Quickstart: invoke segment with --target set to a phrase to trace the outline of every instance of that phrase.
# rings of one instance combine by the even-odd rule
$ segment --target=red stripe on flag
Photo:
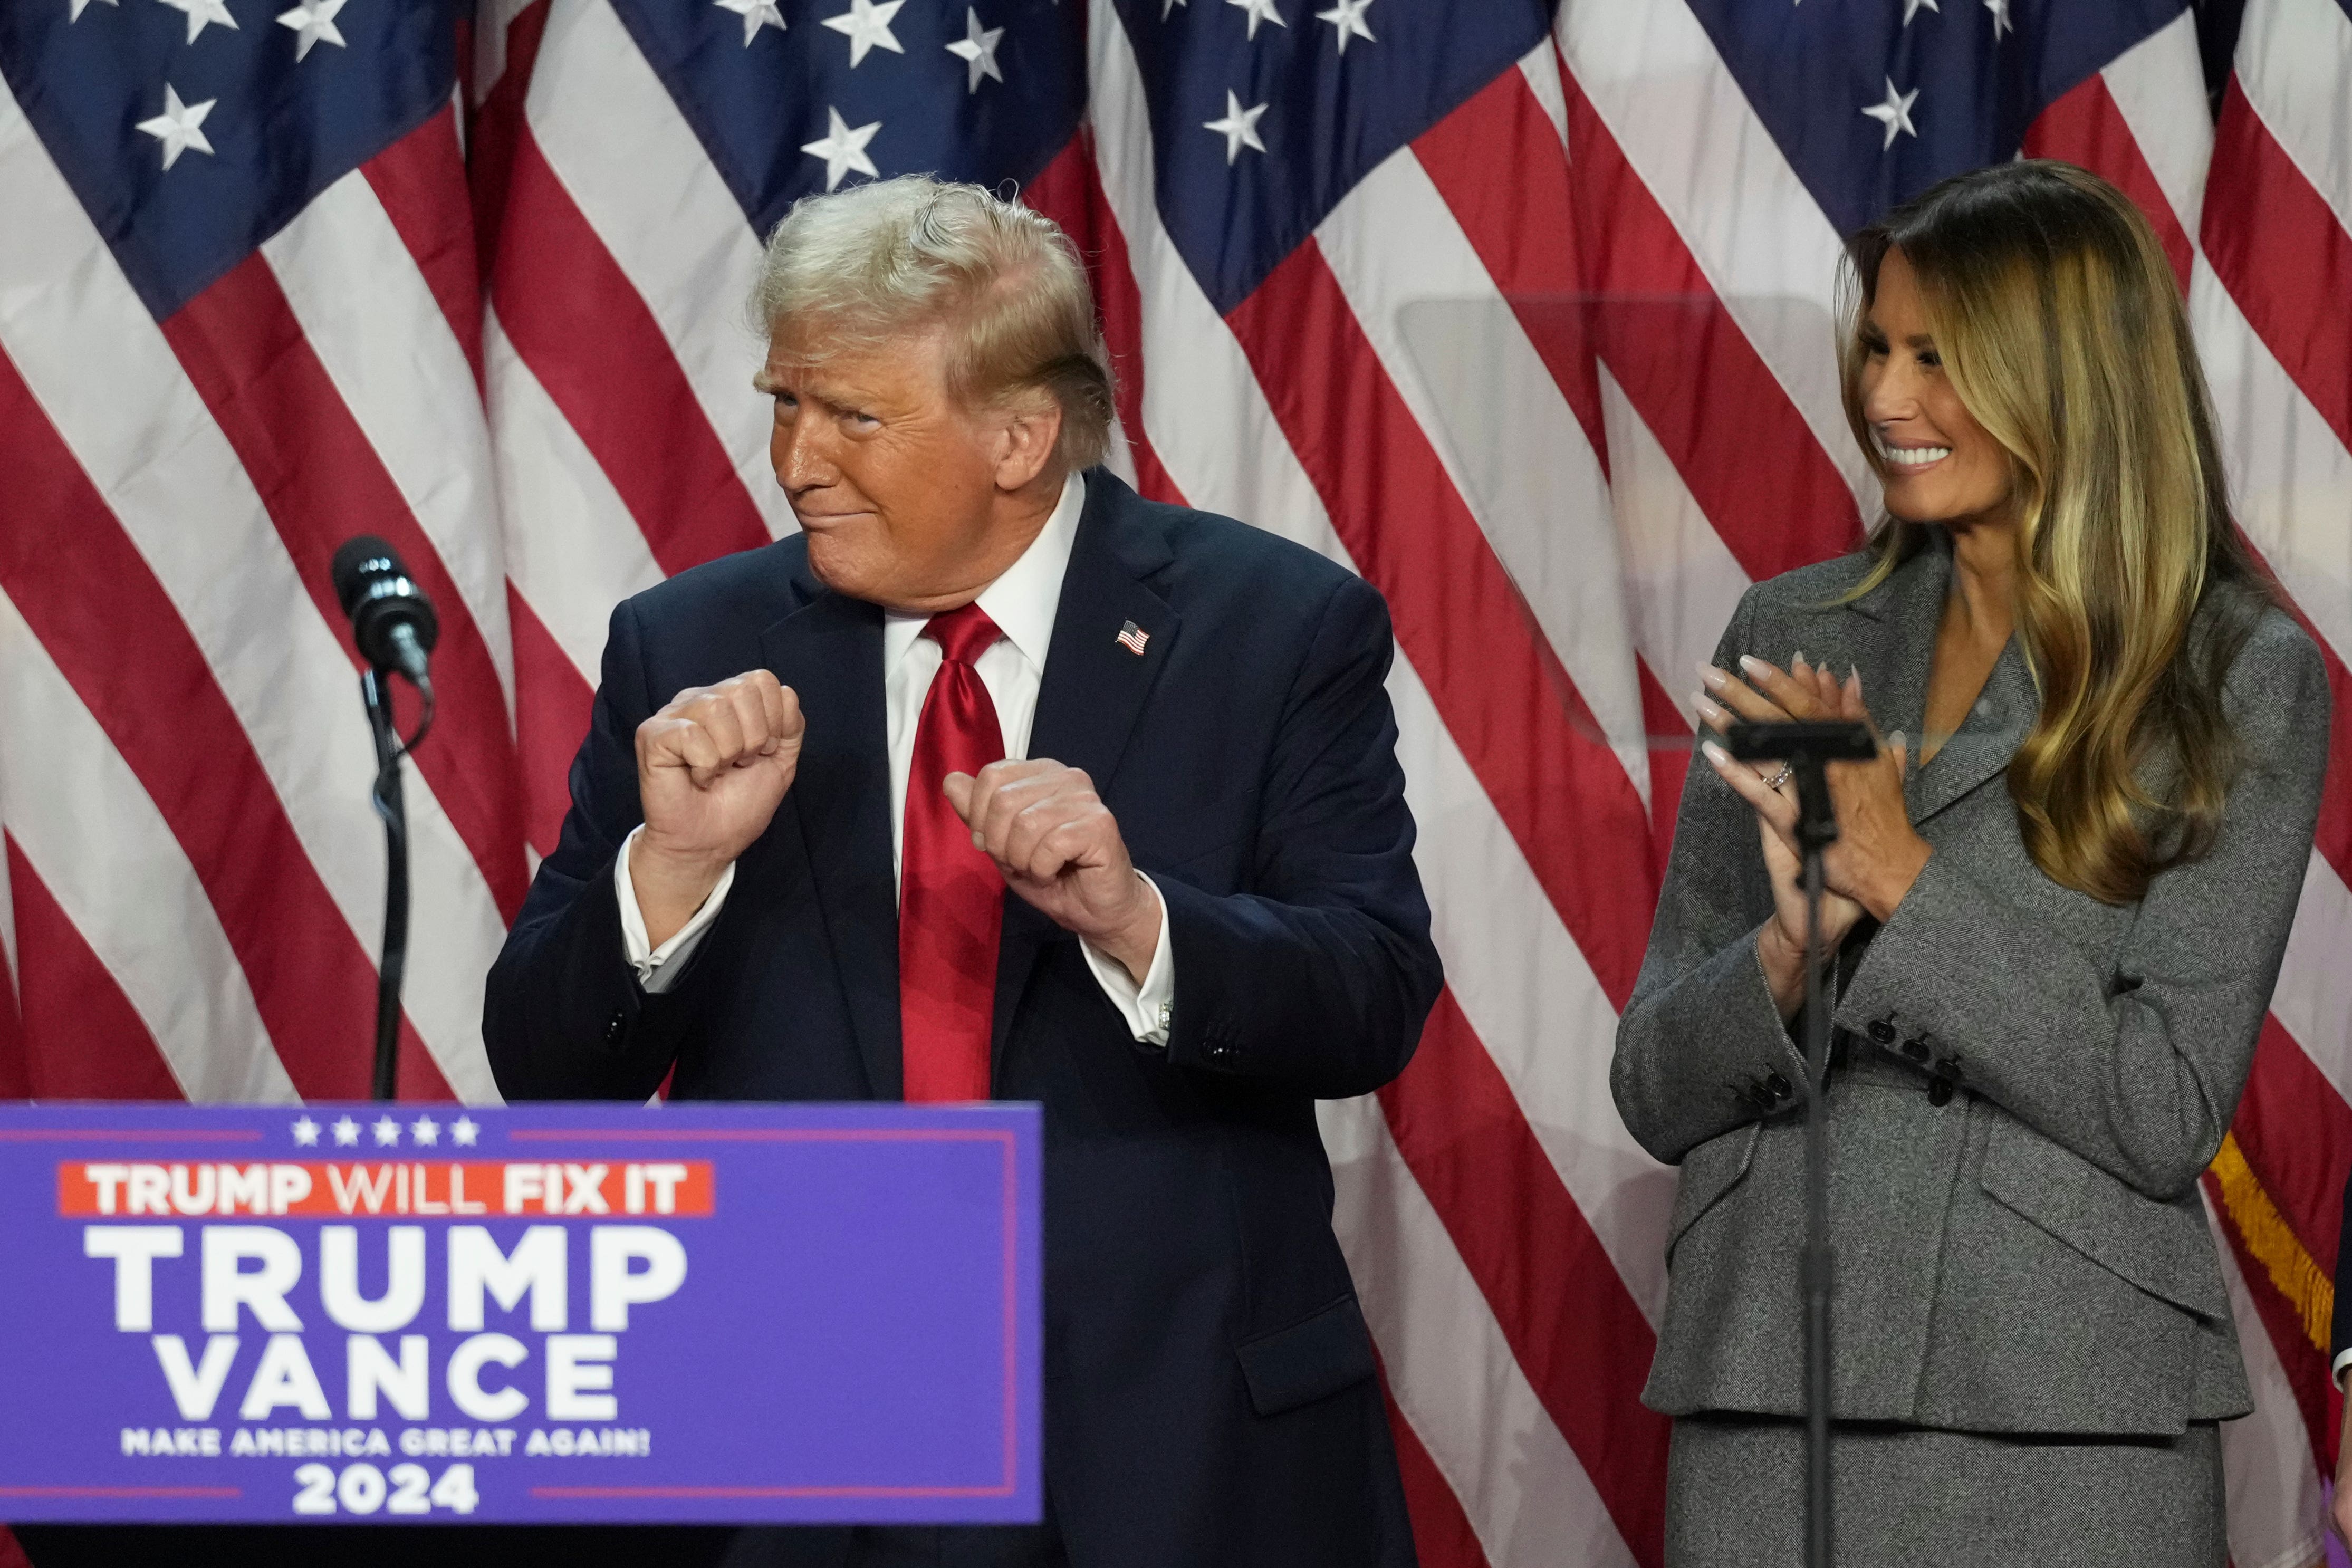
[[[509,606],[516,677],[518,738],[526,822],[530,842],[542,858],[554,852],[569,805],[569,772],[573,758],[589,729],[594,690],[558,644],[535,612],[509,583]]]
[[[2352,242],[2324,200],[2263,125],[2233,76],[2221,110],[2200,226],[2203,248],[2215,271],[2266,346],[2345,444],[2352,447]]]
[[[1093,154],[1091,134],[1083,128],[1023,193],[1025,203],[1063,227],[1086,261],[1112,367],[1115,402],[1137,475],[1139,492],[1150,498],[1181,506],[1183,498],[1160,460],[1143,427],[1141,404],[1146,371],[1142,352],[1142,307],[1124,235],[1108,202]]]
[[[2100,175],[2129,195],[2150,222],[2165,249],[2184,297],[2189,287],[2193,256],[2191,242],[2102,76],[2095,74],[2046,107],[2028,129],[2022,147],[2027,157],[2065,160]]]
[[[1383,1402],[1400,1469],[1419,1568],[1491,1568],[1460,1501],[1393,1398],[1383,1369],[1381,1378]]]
[[[2250,1078],[2231,1126],[2247,1164],[2321,1270],[2332,1275],[2337,1262],[2342,1197],[2347,1172],[2352,1172],[2352,1109],[2275,1016],[2265,1016]]]
[[[1852,492],[1779,381],[1721,302],[1681,238],[1571,77],[1563,70],[1577,228],[1591,303],[1590,332],[1601,358],[1731,552],[1752,580],[1759,580],[1853,549],[1861,543],[1861,521]]]
[[[446,567],[317,356],[266,259],[257,251],[163,323],[164,335],[250,477],[311,598],[356,669],[365,666],[351,642],[329,570],[336,549],[352,535],[373,532],[394,546],[439,612],[441,632],[433,664],[438,714],[432,740],[413,759],[476,862],[501,913],[511,919],[525,891],[518,790],[505,696],[488,648]]]
[[[465,158],[457,136],[455,106],[441,111],[360,168],[431,290],[472,369],[478,396],[483,382],[482,314],[478,270]]]
[[[1640,694],[1648,750],[1652,831],[1651,854],[1659,882],[1663,885],[1678,816],[1679,804],[1696,737],[1696,717],[1680,707],[1645,658],[1639,660]]]
[[[313,867],[246,731],[171,601],[5,353],[0,351],[0,472],[9,475],[15,523],[0,532],[0,584],[155,804],[192,863],[222,924],[281,1061],[299,1093],[310,1099],[362,1099],[368,1093],[375,970]],[[404,1018],[404,1055],[429,1098],[453,1098]]]
[[[114,977],[56,900],[12,836],[0,835],[5,841],[18,947],[26,979],[23,1002],[30,1098],[183,1101],[185,1097],[151,1032]]]
[[[2305,1329],[2298,1308],[2272,1281],[2263,1262],[2252,1254],[2224,1205],[2218,1177],[2209,1170],[2201,1178],[2213,1210],[2221,1217],[2220,1227],[2231,1248],[2263,1328],[2272,1343],[2300,1413],[2315,1461],[2324,1476],[2334,1473],[2329,1456],[2335,1437],[2328,1426],[2330,1379],[2326,1354],[2314,1344]]]
[[[0,1526],[0,1568],[34,1568],[11,1531],[5,1526]]]
[[[1649,825],[1634,786],[1402,398],[1397,394],[1314,240],[1297,248],[1228,319],[1275,413],[1359,569],[1387,597],[1400,645],[1430,692],[1444,722],[1612,1003],[1622,1009],[1641,963],[1656,884],[1644,851]]]
[[[1379,1095],[1399,1149],[1486,1299],[1523,1374],[1588,1474],[1637,1563],[1654,1568],[1662,1559],[1664,1472],[1670,1422],[1640,1405],[1640,1392],[1655,1348],[1655,1335],[1529,1127],[1507,1084],[1448,990],[1442,992],[1407,1071]]]
[[[1608,470],[1608,449],[1592,348],[1586,337],[1586,312],[1578,307],[1580,278],[1567,159],[1557,131],[1521,70],[1507,70],[1415,141],[1413,150],[1580,422],[1605,476]],[[1513,171],[1509,179],[1496,178],[1498,168]]]
[[[527,126],[516,137],[503,223],[530,243],[499,246],[492,277],[493,306],[510,341],[606,475],[638,525],[660,569],[670,575],[715,558],[771,542],[765,523],[704,413],[656,319],[548,164]]]
[[[488,282],[499,251],[517,141],[522,133],[528,89],[550,12],[550,0],[532,0],[507,24],[505,54],[502,72],[475,110],[468,139],[467,161],[480,281]]]

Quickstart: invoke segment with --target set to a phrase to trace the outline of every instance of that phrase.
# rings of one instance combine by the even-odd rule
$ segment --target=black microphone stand
[[[1741,760],[1785,760],[1797,787],[1799,841],[1806,901],[1804,1037],[1807,1090],[1805,1166],[1805,1238],[1801,1275],[1805,1301],[1805,1366],[1807,1428],[1806,1560],[1810,1568],[1832,1568],[1832,1528],[1831,1449],[1833,1251],[1829,1239],[1827,1121],[1826,1103],[1831,1026],[1822,981],[1822,906],[1824,890],[1823,856],[1840,834],[1824,768],[1831,760],[1865,760],[1875,755],[1876,745],[1866,725],[1850,720],[1732,724],[1725,734],[1731,755]]]
[[[389,669],[375,667],[362,673],[362,690],[379,767],[373,790],[373,806],[384,825],[387,857],[386,903],[378,978],[372,1098],[384,1103],[396,1098],[401,996],[408,934],[410,889],[407,827],[399,764],[424,737],[433,722],[435,706],[429,679],[417,684],[423,706],[417,730],[404,742],[399,737],[394,716]]]

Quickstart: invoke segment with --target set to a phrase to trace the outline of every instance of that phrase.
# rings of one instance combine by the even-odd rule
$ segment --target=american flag
[[[410,788],[416,877],[405,1092],[491,1099],[478,1033],[482,977],[539,852],[551,848],[612,605],[667,574],[794,526],[769,471],[746,300],[765,229],[800,195],[908,170],[1017,185],[1086,250],[1120,378],[1121,467],[1147,494],[1238,516],[1346,561],[1387,594],[1401,646],[1391,686],[1448,987],[1410,1071],[1381,1095],[1325,1107],[1342,1235],[1381,1349],[1423,1560],[1433,1568],[1659,1563],[1665,1423],[1637,1404],[1665,1286],[1659,1242],[1674,1182],[1619,1126],[1605,1082],[1616,1013],[1634,977],[1685,763],[1683,695],[1748,582],[1853,546],[1877,503],[1838,405],[1831,337],[1840,235],[1941,175],[2021,152],[2071,158],[2116,181],[2155,220],[2185,287],[2218,401],[2241,521],[2330,654],[2338,758],[2280,991],[2235,1133],[2206,1182],[2261,1409],[2226,1428],[2234,1560],[2251,1568],[2315,1561],[2336,1419],[2324,1364],[2340,1186],[2352,1155],[2352,0],[2248,0],[2217,127],[2187,0],[7,0],[0,7],[0,1093],[295,1100],[363,1092],[383,867],[367,789],[373,764],[326,560],[351,533],[389,538],[441,608],[440,718]]]

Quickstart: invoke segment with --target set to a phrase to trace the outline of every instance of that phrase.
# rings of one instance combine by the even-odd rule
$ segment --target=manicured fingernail
[[[1886,737],[1886,745],[1891,748],[1902,748],[1906,747],[1907,743],[1904,732],[1898,730]]]
[[[984,849],[984,838],[980,832],[974,832],[971,836],[971,841],[974,849]]]
[[[1744,671],[1752,675],[1759,675],[1769,671],[1770,667],[1767,663],[1752,655],[1742,655],[1739,662]]]
[[[1727,673],[1709,664],[1702,664],[1697,666],[1699,677],[1706,687],[1710,690],[1720,690],[1728,678]]]
[[[1800,649],[1792,654],[1791,663],[1791,668],[1805,664],[1805,656]]]
[[[1731,759],[1727,750],[1717,743],[1711,740],[1703,743],[1701,749],[1709,761],[1718,766],[1727,766]]]
[[[1724,710],[1703,695],[1694,697],[1696,711],[1702,719],[1711,724],[1722,722],[1727,716]]]

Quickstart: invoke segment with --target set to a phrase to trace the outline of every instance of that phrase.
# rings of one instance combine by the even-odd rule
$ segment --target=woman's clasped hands
[[[1903,791],[1907,747],[1899,734],[1881,741],[1876,758],[1865,762],[1829,763],[1826,771],[1840,832],[1823,858],[1822,951],[1832,951],[1865,912],[1884,922],[1906,895],[1932,851],[1911,826]],[[1799,812],[1795,779],[1778,764],[1754,765],[1737,760],[1712,737],[1701,747],[1707,764],[1755,810],[1775,902],[1774,916],[1759,936],[1759,954],[1781,1015],[1792,1016],[1803,998],[1805,906],[1796,832]],[[1811,665],[1799,652],[1786,672],[1763,660],[1745,655],[1737,674],[1705,664],[1699,672],[1706,689],[1695,701],[1701,722],[1720,736],[1733,721],[1845,720],[1870,722],[1857,670],[1841,683],[1826,666]]]

